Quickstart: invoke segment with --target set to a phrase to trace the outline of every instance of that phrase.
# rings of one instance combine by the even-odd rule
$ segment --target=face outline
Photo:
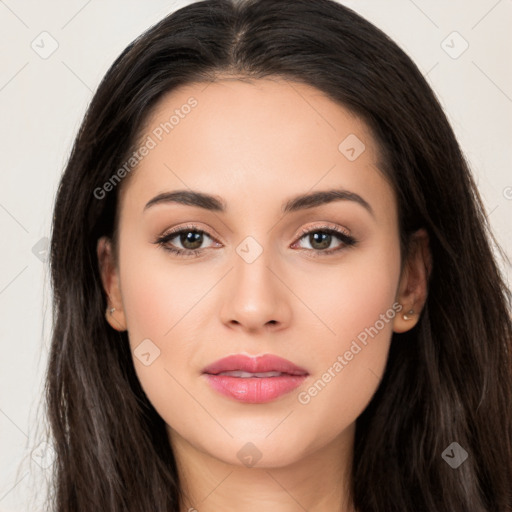
[[[353,440],[355,422],[378,388],[386,364],[392,333],[407,331],[415,325],[426,298],[426,277],[429,269],[426,236],[401,271],[396,197],[377,167],[378,148],[365,123],[312,87],[284,80],[259,79],[251,83],[233,80],[187,85],[168,93],[159,103],[142,132],[156,142],[120,191],[119,266],[114,265],[108,238],[98,240],[98,253],[104,288],[115,311],[106,317],[113,329],[127,330],[132,351],[150,353],[147,367],[134,353],[134,368],[149,399],[168,426],[169,437],[175,451],[196,450],[225,463],[242,467],[243,450],[258,450],[260,467],[279,467],[294,464],[329,447],[347,448]],[[301,387],[266,404],[246,404],[221,395],[206,384],[202,369],[222,357],[237,354],[276,354],[306,369],[310,374]],[[310,192],[342,188],[360,196],[371,206],[372,212],[356,201],[346,199],[284,214],[281,206],[291,198]],[[154,242],[165,233],[180,228],[205,232],[199,257],[178,257]],[[227,206],[226,212],[215,212],[188,205],[161,202],[144,208],[156,195],[177,190],[193,190],[223,198]],[[349,247],[333,236],[327,250],[343,247],[340,251],[317,257],[310,255],[322,245],[303,233],[325,232],[327,226],[352,236],[357,242]],[[251,263],[242,257],[240,248],[249,236],[249,251],[263,251]],[[163,127],[174,112],[178,120],[168,134]],[[320,380],[326,385],[315,393],[311,387]],[[184,109],[192,96],[198,104],[192,109]],[[405,320],[401,314],[412,309],[416,312]],[[363,332],[368,334],[365,345],[360,339]],[[171,239],[180,248],[180,237]]]

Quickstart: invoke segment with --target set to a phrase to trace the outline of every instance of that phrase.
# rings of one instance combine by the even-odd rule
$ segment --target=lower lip
[[[204,374],[210,386],[218,392],[228,397],[241,402],[250,403],[264,403],[269,402],[295,389],[302,384],[307,377],[307,375],[294,376],[290,375],[263,378],[253,377],[245,378],[208,374]]]

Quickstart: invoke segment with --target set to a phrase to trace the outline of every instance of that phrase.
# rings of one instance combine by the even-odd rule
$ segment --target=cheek
[[[180,271],[178,267],[162,264],[149,264],[149,257],[145,261],[142,254],[137,258],[135,252],[125,260],[123,287],[123,306],[125,310],[130,345],[136,374],[141,385],[151,404],[167,424],[178,425],[183,432],[190,432],[205,422],[204,411],[199,407],[195,407],[189,393],[191,388],[193,361],[198,350],[197,339],[204,339],[195,329],[194,315],[197,310],[193,307],[205,295],[205,281],[191,279],[195,273]],[[136,271],[136,267],[144,268],[144,271]]]
[[[326,329],[322,341],[315,345],[315,350],[311,352],[311,365],[318,371],[297,394],[297,400],[307,421],[317,422],[325,421],[322,427],[325,436],[333,435],[346,427],[356,419],[366,407],[377,389],[385,369],[392,335],[393,320],[402,308],[395,300],[400,271],[400,255],[396,246],[380,244],[379,248],[362,251],[347,263],[345,268],[339,267],[333,275],[323,296],[317,295],[318,311],[322,311],[323,319],[333,332]],[[343,411],[334,415],[333,411]]]
[[[173,256],[167,254],[164,249],[159,248],[147,241],[126,235],[123,241],[123,251],[120,256],[120,274],[123,306],[126,316],[127,327],[133,348],[145,338],[150,338],[161,348],[164,341],[171,339],[174,333],[182,327],[182,322],[187,323],[187,313],[203,296],[209,282],[194,278],[197,274],[189,267],[171,263]]]
[[[400,271],[400,257],[399,250],[395,245],[376,240],[369,246],[347,253],[339,263],[311,273],[311,267],[305,268],[302,276],[298,277],[294,286],[316,317],[322,321],[323,326],[316,338],[321,341],[315,345],[315,349],[322,349],[321,353],[332,354],[332,349],[341,350],[368,327],[372,326],[395,303]],[[380,321],[378,326],[389,334],[391,330],[391,322],[387,322],[384,329]],[[315,317],[310,315],[312,323],[316,323]]]
[[[178,392],[179,385],[170,377],[175,373],[175,367],[186,369],[194,350],[193,343],[194,333],[189,329],[194,313],[193,305],[200,301],[205,292],[206,285],[204,281],[192,279],[193,274],[168,263],[162,249],[146,246],[143,242],[132,240],[126,237],[120,259],[120,275],[123,306],[135,370],[144,390],[157,410],[169,401],[169,390],[175,388]],[[175,375],[181,382],[181,376]]]

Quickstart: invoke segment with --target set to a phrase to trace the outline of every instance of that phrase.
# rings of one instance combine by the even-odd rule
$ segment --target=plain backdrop
[[[192,1],[153,0],[149,3],[138,0],[0,0],[0,107],[1,111],[0,134],[1,147],[0,196],[1,258],[0,275],[0,512],[39,510],[52,460],[51,447],[46,446],[43,430],[42,381],[47,361],[51,321],[51,296],[46,248],[50,233],[53,202],[60,177],[85,110],[100,80],[119,53],[138,35],[169,13]],[[511,54],[512,0],[347,0],[339,3],[349,6],[382,29],[398,43],[419,67],[440,99],[475,175],[494,233],[508,256],[512,254],[512,235],[510,221],[512,206],[511,140],[512,126],[512,91]],[[510,266],[502,261],[501,265],[510,284]]]

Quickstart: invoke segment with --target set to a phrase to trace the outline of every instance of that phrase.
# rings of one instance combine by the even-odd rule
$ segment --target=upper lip
[[[251,373],[259,373],[275,371],[292,375],[308,375],[307,371],[291,362],[278,356],[270,354],[266,354],[262,356],[252,357],[242,354],[228,356],[218,360],[204,368],[203,373],[212,374],[217,374],[222,372],[239,370]]]

